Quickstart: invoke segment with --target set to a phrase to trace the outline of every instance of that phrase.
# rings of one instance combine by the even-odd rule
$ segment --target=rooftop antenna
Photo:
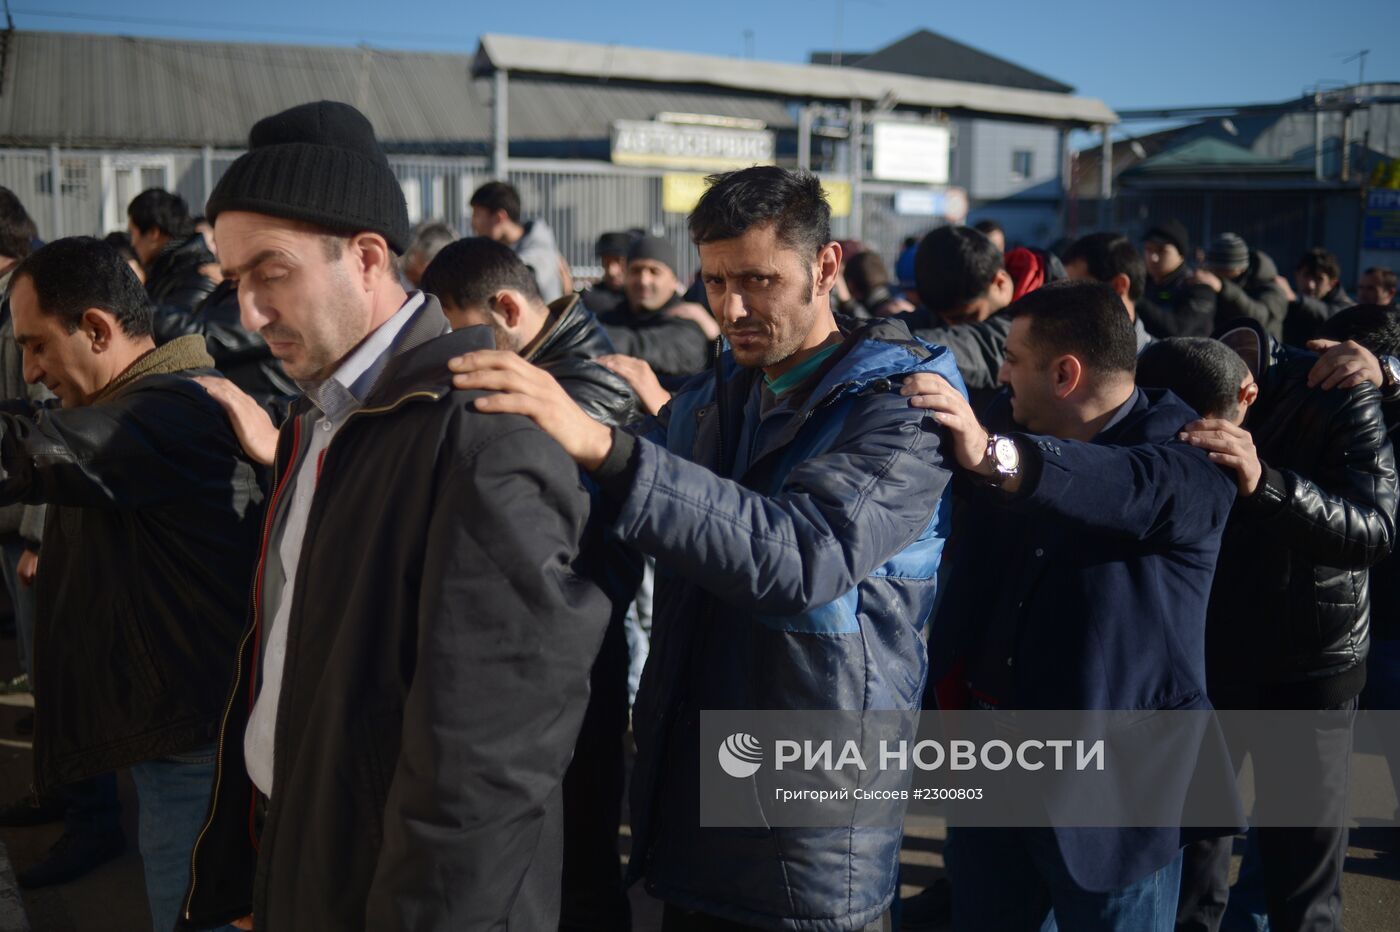
[[[1354,54],[1343,59],[1342,63],[1345,64],[1353,61],[1357,61],[1359,66],[1358,85],[1365,84],[1364,78],[1366,57],[1370,54],[1370,49],[1362,49]]]
[[[754,57],[754,29],[743,29],[744,57],[750,59]]]

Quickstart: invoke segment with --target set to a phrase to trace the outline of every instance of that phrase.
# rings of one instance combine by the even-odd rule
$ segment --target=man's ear
[[[842,257],[842,251],[839,243],[834,241],[826,244],[820,249],[815,260],[814,291],[814,297],[823,297],[831,292],[841,271]]]
[[[1077,358],[1071,355],[1064,355],[1052,361],[1051,366],[1054,393],[1057,398],[1063,399],[1068,397],[1082,384],[1084,376],[1083,366]]]
[[[1118,273],[1111,278],[1108,283],[1119,298],[1126,302],[1128,296],[1130,284],[1129,277],[1124,273]]]
[[[99,353],[111,348],[115,326],[115,320],[109,312],[96,308],[90,308],[84,312],[79,328],[82,333],[90,340],[94,352]]]
[[[1259,386],[1257,382],[1251,381],[1247,385],[1243,386],[1239,391],[1238,397],[1241,408],[1247,408],[1256,402],[1259,394]]]
[[[490,306],[493,311],[501,316],[506,327],[512,330],[519,326],[524,310],[521,303],[519,294],[513,291],[503,289],[494,295]]]
[[[387,274],[397,278],[394,254],[381,234],[369,232],[361,232],[350,238],[348,247],[359,262],[362,285],[366,291],[373,289],[382,275]]]
[[[994,304],[1003,307],[1010,303],[1015,293],[1015,284],[1009,273],[1004,268],[997,271],[988,290],[994,293],[998,299]]]

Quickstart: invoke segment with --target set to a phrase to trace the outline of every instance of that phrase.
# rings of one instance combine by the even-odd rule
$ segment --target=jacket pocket
[[[401,738],[403,710],[399,709],[366,711],[359,717],[358,724],[360,752],[357,756],[360,774],[361,789],[368,812],[368,826],[372,849],[378,851],[383,839],[384,812],[389,788],[397,761]]]
[[[153,650],[149,629],[143,617],[128,603],[123,601],[119,604],[116,616],[120,629],[113,641],[126,651],[131,678],[134,684],[147,698],[155,698],[165,694],[166,686]]]

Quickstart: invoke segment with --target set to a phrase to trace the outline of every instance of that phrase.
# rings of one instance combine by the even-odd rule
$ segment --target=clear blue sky
[[[747,29],[755,58],[801,63],[815,49],[841,48],[848,51],[869,51],[923,26],[1053,77],[1116,108],[1271,101],[1291,98],[1320,81],[1355,82],[1358,64],[1342,60],[1367,46],[1366,79],[1400,81],[1396,0],[1146,0],[1038,2],[1031,0],[666,0],[497,0],[241,0],[235,3],[146,0],[8,0],[18,28],[247,41],[343,45],[365,42],[382,48],[471,51],[480,32],[496,32],[737,56],[745,55]]]

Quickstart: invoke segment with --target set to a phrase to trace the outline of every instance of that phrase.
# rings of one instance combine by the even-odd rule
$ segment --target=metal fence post
[[[201,156],[203,201],[205,206],[212,195],[213,179],[213,173],[212,164],[213,150],[211,146],[207,145],[202,148]],[[201,206],[200,213],[204,212],[205,207]]]
[[[493,140],[492,171],[495,178],[502,181],[507,180],[508,170],[508,72],[504,69],[497,69],[493,76],[492,116],[493,120]]]
[[[849,225],[849,235],[851,239],[859,240],[862,232],[864,154],[863,149],[863,125],[862,100],[852,99],[850,109],[850,129],[851,213]]]
[[[52,144],[49,149],[52,205],[51,221],[52,225],[50,240],[58,239],[63,236],[62,223],[62,205],[61,201],[62,191],[61,163],[58,144]]]

